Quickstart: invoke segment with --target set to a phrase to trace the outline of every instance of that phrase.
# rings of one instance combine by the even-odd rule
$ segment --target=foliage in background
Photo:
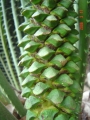
[[[18,42],[18,40],[16,34],[15,27],[13,19],[12,9],[10,8],[12,8],[11,5],[11,1],[9,1],[1,0],[0,3],[0,28],[1,44],[2,48],[1,46],[0,58],[2,59],[2,61],[0,60],[1,68],[8,79],[10,83],[18,89],[20,89],[20,86],[18,82],[19,78],[18,80],[18,73],[17,69],[19,69],[19,67],[17,66],[19,55],[20,57],[20,52],[17,46]],[[17,12],[21,10],[18,10],[20,6],[20,2],[17,1],[16,4],[17,5],[19,6],[13,8],[18,8],[16,9],[17,11]]]
[[[13,86],[18,89],[20,89],[20,85],[22,81],[22,80],[19,76],[21,70],[20,69],[22,68],[18,67],[18,64],[19,58],[23,50],[21,49],[19,49],[18,45],[19,41],[21,41],[23,35],[18,29],[19,24],[23,22],[24,20],[24,18],[22,17],[20,12],[22,7],[26,6],[28,4],[28,0],[24,1],[25,0],[8,0],[10,1],[4,0],[0,0],[0,67],[2,70],[7,79],[10,83]]]

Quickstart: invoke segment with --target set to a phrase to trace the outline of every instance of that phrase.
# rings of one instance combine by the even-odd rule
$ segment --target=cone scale
[[[28,34],[27,35],[24,42],[24,39],[22,39],[22,43],[20,43],[20,47],[23,47],[25,51],[21,57],[20,65],[24,66],[25,72],[24,70],[20,76],[24,78],[24,81],[22,82],[23,90],[22,95],[27,98],[26,102],[25,103],[25,107],[27,110],[26,120],[78,120],[78,117],[80,105],[78,105],[77,100],[78,98],[79,100],[79,95],[77,95],[81,93],[81,88],[77,77],[79,69],[78,63],[80,60],[79,56],[77,52],[78,51],[76,47],[74,45],[78,40],[78,32],[75,28],[76,18],[77,18],[77,14],[74,10],[73,5],[74,1],[72,0],[68,0],[67,2],[64,0],[42,0],[31,0],[30,2],[32,3],[32,7],[22,10],[22,14],[26,17],[28,18],[29,24],[30,25],[23,26],[25,27],[21,30]],[[25,59],[29,57],[30,58],[31,58],[26,65]],[[25,65],[24,65],[22,61],[23,61],[24,59]],[[31,40],[26,42],[25,43],[26,40]]]

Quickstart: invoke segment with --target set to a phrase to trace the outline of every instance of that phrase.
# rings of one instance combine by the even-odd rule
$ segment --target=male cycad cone
[[[31,0],[32,5],[27,7],[22,10],[22,15],[23,15],[28,19],[28,23],[27,24],[23,24],[18,28],[28,34],[23,38],[21,43],[19,45],[24,48],[25,52],[22,54],[20,64],[24,66],[24,69],[20,76],[24,78],[24,80],[22,83],[23,89],[22,96],[26,97],[27,98],[25,104],[25,106],[27,110],[27,114],[26,119],[29,120],[74,120],[78,119],[77,116],[80,107],[77,102],[79,98],[78,93],[82,92],[81,91],[81,88],[78,82],[78,80],[77,76],[79,68],[77,64],[77,63],[80,59],[77,53],[77,47],[76,49],[74,45],[78,40],[78,32],[75,28],[76,19],[77,15],[73,7],[73,0]]]

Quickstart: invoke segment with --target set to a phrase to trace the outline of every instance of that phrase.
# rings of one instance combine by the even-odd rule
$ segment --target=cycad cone
[[[21,25],[20,25],[19,29],[24,31],[27,34],[22,40],[19,44],[19,46],[24,48],[25,51],[20,58],[22,58],[18,65],[23,65],[25,69],[21,72],[20,76],[24,78],[24,80],[22,84],[23,87],[22,96],[26,97],[25,107],[27,110],[26,120],[74,120],[78,119],[76,114],[79,114],[79,105],[77,102],[79,98],[79,93],[81,92],[81,88],[78,82],[77,74],[79,69],[77,63],[80,59],[77,54],[77,50],[74,45],[78,40],[77,34],[78,34],[77,30],[75,30],[75,25],[77,14],[74,10],[73,5],[73,0],[31,0],[32,6],[26,7],[26,8],[22,10],[22,15],[23,15],[28,18],[28,22]]]

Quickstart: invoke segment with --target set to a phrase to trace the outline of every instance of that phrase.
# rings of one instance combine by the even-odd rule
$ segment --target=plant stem
[[[14,84],[8,72],[4,62],[1,56],[0,55],[0,60],[6,73],[9,79],[11,84],[12,84],[13,87],[14,85]]]
[[[17,33],[18,44],[20,42],[22,38],[21,33],[18,29],[19,23],[18,24],[17,14],[16,13],[14,0],[11,0],[11,5],[13,16],[14,21],[15,25],[16,35]],[[22,78],[20,76],[19,80],[20,86],[22,82]],[[23,49],[21,47],[20,50],[21,54],[23,51]],[[20,74],[20,70],[18,70],[19,74],[18,75]]]
[[[20,70],[21,69],[19,69],[17,60],[15,54],[13,47],[11,38],[10,33],[8,28],[9,28],[6,17],[6,13],[5,9],[4,2],[5,1],[1,0],[1,4],[2,8],[3,17],[5,28],[7,35],[6,33],[7,37],[7,38],[10,49],[12,56],[14,64],[16,71],[16,72],[18,76],[18,80],[21,81],[20,76],[19,78]]]
[[[88,38],[86,37],[87,31],[87,19],[88,11],[87,13],[88,9],[87,0],[83,0],[83,2],[82,4],[82,0],[79,0],[79,19],[80,33],[80,39],[79,46],[80,56],[82,60],[80,63],[80,80],[82,87],[84,86],[84,82],[86,69],[86,64],[87,60],[86,62],[87,58],[88,50],[88,44],[89,46],[88,42]]]
[[[1,23],[1,18],[0,20],[0,30],[1,40],[3,48],[7,62],[11,75],[15,86],[18,90],[20,89],[15,76],[13,71],[12,67],[9,56],[7,49],[6,42],[5,44],[5,39],[2,26]]]
[[[86,72],[87,60],[88,50],[89,44],[88,37],[86,35],[88,30],[87,27],[87,22],[88,10],[88,6],[87,1],[89,0],[82,0],[84,1],[80,0],[79,1],[79,12],[78,10],[79,14],[79,22],[80,32],[79,36],[80,40],[79,45],[79,53],[82,61],[80,63],[80,75],[79,73],[80,77],[79,75],[79,81],[81,85],[82,89],[82,94],[80,96],[80,100],[78,101],[82,102],[82,97],[84,85],[85,78],[86,76]],[[82,117],[80,116],[79,116],[80,118]]]
[[[0,120],[17,120],[5,107],[0,101]]]
[[[0,71],[0,85],[6,94],[7,96],[10,100],[13,105],[19,114],[19,115],[23,117],[24,115],[25,117],[26,111],[22,104],[19,100],[14,91],[6,79],[1,70]],[[9,119],[8,118],[8,120],[9,120]]]
[[[22,38],[21,33],[18,29],[19,24],[16,11],[15,6],[14,0],[11,0],[11,7],[14,21],[16,34],[17,34],[18,44],[20,42]],[[22,50],[24,49],[20,48],[21,53],[24,51]],[[22,82],[22,81],[23,80],[19,81]]]

